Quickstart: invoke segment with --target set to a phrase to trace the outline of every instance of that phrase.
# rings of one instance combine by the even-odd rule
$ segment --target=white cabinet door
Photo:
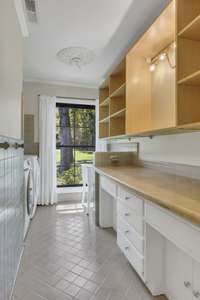
[[[197,300],[200,299],[200,263],[196,262],[195,260],[193,263],[194,274],[193,277],[193,300]]]
[[[192,300],[193,298],[192,292],[193,286],[192,288],[193,282],[193,260],[181,250],[180,250],[170,242],[166,241],[166,251],[165,272],[167,295],[169,299],[184,300]]]

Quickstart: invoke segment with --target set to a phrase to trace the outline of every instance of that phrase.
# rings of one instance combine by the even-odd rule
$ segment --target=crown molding
[[[73,87],[85,88],[94,89],[98,89],[99,85],[98,83],[94,84],[86,83],[79,83],[64,81],[58,81],[46,80],[37,78],[25,77],[23,81],[26,83],[26,82],[30,82],[42,84],[56,85],[60,86]]]
[[[29,36],[29,32],[26,18],[25,10],[23,2],[23,0],[14,0],[15,7],[17,15],[21,30],[23,37],[26,38]]]

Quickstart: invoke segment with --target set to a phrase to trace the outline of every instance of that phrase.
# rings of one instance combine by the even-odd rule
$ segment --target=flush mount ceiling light
[[[57,54],[57,56],[60,61],[66,64],[78,67],[80,70],[82,66],[89,64],[94,60],[94,54],[92,50],[82,47],[70,47],[60,50]]]

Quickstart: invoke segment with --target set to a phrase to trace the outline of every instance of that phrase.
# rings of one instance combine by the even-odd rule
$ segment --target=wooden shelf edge
[[[200,78],[200,70],[198,71],[197,71],[192,74],[185,77],[178,81],[178,84],[182,84],[186,83],[186,85],[188,81],[194,79],[199,76],[199,80]]]
[[[110,97],[108,97],[100,103],[99,102],[99,106],[102,106],[100,107],[104,106],[108,106],[109,105]]]
[[[179,134],[195,132],[200,132],[200,122],[195,122],[197,123],[188,124],[184,124],[176,126],[163,129],[154,130],[145,132],[129,134],[121,134],[123,135],[105,137],[104,139],[106,140],[113,139],[121,139],[138,138],[149,137],[151,138],[155,136],[170,135],[175,134]]]
[[[123,92],[123,88],[124,90],[126,86],[126,82],[124,82],[121,86],[114,91],[112,92],[113,93],[108,96],[111,98],[117,97],[119,92],[122,90]],[[125,90],[124,91],[125,93]]]
[[[124,116],[126,111],[126,108],[125,108],[123,109],[122,109],[110,115],[110,118],[114,118],[122,116]]]
[[[187,25],[181,30],[179,31],[178,36],[181,37],[183,36],[184,38],[184,34],[186,34],[188,30],[190,30],[194,24],[195,25],[197,22],[200,22],[200,15],[198,16],[194,19]]]
[[[110,116],[109,116],[105,118],[100,120],[99,121],[100,124],[105,123],[109,123],[110,119]]]

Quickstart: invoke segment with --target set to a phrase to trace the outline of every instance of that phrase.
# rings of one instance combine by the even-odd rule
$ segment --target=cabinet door
[[[166,274],[165,272],[166,283],[167,295],[169,299],[184,300],[192,300],[192,283],[193,267],[193,263],[192,259],[181,250],[180,250],[170,242],[167,241],[166,244]]]
[[[194,271],[193,280],[193,300],[200,299],[200,263],[194,261],[193,266]]]

